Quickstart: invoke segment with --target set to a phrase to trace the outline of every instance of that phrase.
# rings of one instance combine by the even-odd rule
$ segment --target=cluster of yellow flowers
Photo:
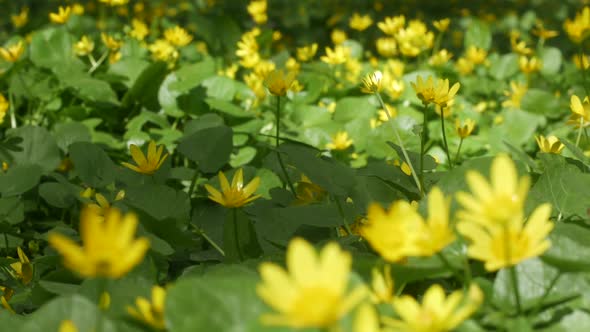
[[[406,26],[406,16],[401,15],[394,17],[387,17],[382,21],[377,23],[377,27],[387,36],[376,39],[376,48],[378,53],[384,57],[391,57],[400,53],[404,56],[411,57],[416,57],[423,52],[432,48],[434,43],[434,33],[428,29],[425,23],[419,20],[410,20]]]

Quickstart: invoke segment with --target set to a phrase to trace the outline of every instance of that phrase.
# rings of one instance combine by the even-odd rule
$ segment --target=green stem
[[[97,307],[100,307],[100,303],[102,295],[105,292],[107,279],[106,281],[106,279],[102,277],[98,277],[97,282],[98,297],[97,300]],[[101,309],[97,308],[96,313],[97,332],[102,332],[104,323],[103,318],[103,314],[101,311]]]
[[[5,251],[6,255],[4,256],[8,256],[9,254],[9,247],[7,235],[4,231],[3,235],[4,239]]]
[[[199,234],[215,249],[223,256],[225,256],[225,253],[221,247],[206,234],[203,230],[199,230]]]
[[[278,149],[280,142],[280,123],[281,115],[280,117],[281,107],[281,97],[279,94],[277,97],[277,102],[276,123],[276,127],[275,146],[277,150],[277,157],[281,168],[288,186],[294,195],[296,195],[295,189],[290,179],[284,164],[282,158],[281,154]]]
[[[515,300],[517,308],[517,314],[520,315],[522,311],[521,299],[518,284],[518,276],[516,270],[516,265],[512,265],[509,269],[510,278],[513,288]],[[508,227],[506,224],[504,227],[505,250],[506,254],[506,264],[510,264],[511,260],[511,243],[508,241],[509,237],[509,232]]]
[[[419,178],[423,189],[424,187],[424,162],[425,150],[427,131],[427,127],[428,123],[427,116],[428,109],[427,105],[424,105],[423,110],[423,123],[421,135],[421,142],[420,159],[420,163]]]
[[[385,112],[388,118],[388,122],[391,123],[391,126],[396,137],[397,142],[401,149],[403,155],[406,160],[406,162],[410,168],[413,178],[419,191],[421,196],[424,196],[423,188],[418,178],[415,170],[405,148],[393,121],[385,104],[382,98],[378,92],[374,92],[379,101],[381,106],[386,112]]]
[[[456,153],[455,161],[457,162],[459,159],[460,153],[464,138],[460,138],[460,142]]]
[[[191,186],[190,184],[188,195],[189,199],[191,198],[193,194],[196,187],[196,183],[198,178],[199,172],[199,171],[200,170],[196,169],[193,177],[191,180]]]
[[[11,126],[12,130],[13,129],[17,127],[15,111],[14,102],[14,100],[12,92],[9,92],[9,101]]]
[[[353,235],[352,230],[349,225],[344,214],[344,212],[341,204],[338,198],[339,197],[333,196],[334,201],[335,201],[340,215],[343,220],[343,225],[349,235]]]
[[[543,294],[536,304],[535,307],[531,313],[531,316],[534,317],[539,312],[541,308],[543,303],[549,295],[551,291],[559,279],[562,275],[562,271],[558,271],[554,278],[551,281],[549,285],[545,289]]]
[[[237,221],[238,223],[237,216],[237,208],[232,208],[232,213],[234,232],[233,231],[234,237],[234,245],[235,245],[238,256],[239,261],[242,262],[244,259],[240,244],[238,233],[238,226]]]
[[[445,127],[444,122],[445,124],[444,117],[444,108],[441,107],[440,117],[441,123],[441,127],[443,139],[444,147],[448,160],[449,166],[452,171],[453,168],[452,161],[450,155],[446,136]]]

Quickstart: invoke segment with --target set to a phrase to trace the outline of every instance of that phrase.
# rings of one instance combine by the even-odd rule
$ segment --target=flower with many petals
[[[328,143],[326,146],[327,149],[340,151],[348,149],[353,143],[353,139],[349,138],[348,132],[344,131],[338,131],[332,138],[332,142]]]
[[[155,329],[161,330],[165,330],[164,311],[165,305],[166,291],[163,287],[157,286],[153,286],[151,292],[151,301],[143,297],[138,297],[136,300],[136,307],[127,306],[127,312],[136,319]]]
[[[49,16],[50,21],[57,24],[65,24],[69,20],[71,13],[72,10],[70,6],[66,6],[66,7],[59,6],[58,11],[57,13],[50,13]]]
[[[255,192],[260,184],[260,178],[256,177],[249,182],[248,184],[244,186],[243,171],[240,167],[233,176],[231,186],[224,173],[220,171],[218,176],[221,187],[221,192],[210,185],[205,184],[205,189],[208,191],[210,199],[228,208],[236,208],[247,204],[259,198],[261,195],[256,195],[252,196]]]
[[[471,119],[467,119],[461,122],[458,118],[455,123],[455,128],[458,135],[461,139],[468,138],[466,137],[470,136],[473,131],[475,127],[475,121]]]
[[[590,124],[590,101],[587,95],[582,102],[579,97],[573,94],[570,99],[570,109],[572,113],[567,123],[572,125],[577,128],[589,126]]]
[[[354,13],[350,19],[349,21],[349,25],[351,29],[359,31],[363,31],[370,27],[373,23],[373,21],[370,16],[371,15],[361,15],[357,13]]]
[[[155,141],[151,140],[148,145],[147,156],[143,153],[139,147],[133,144],[130,145],[130,152],[133,159],[137,165],[133,165],[124,161],[122,165],[136,172],[149,175],[155,173],[161,166],[168,156],[167,153],[163,155],[164,149],[163,145],[157,148]]]
[[[279,96],[284,96],[287,92],[294,82],[296,77],[296,73],[292,71],[286,73],[282,70],[274,70],[265,76],[264,82],[272,95]]]
[[[6,47],[0,47],[0,57],[2,57],[5,61],[14,63],[14,62],[18,61],[24,52],[25,50],[25,46],[22,40],[19,40],[18,42]]]
[[[164,31],[164,37],[167,41],[173,45],[178,47],[182,47],[188,45],[192,41],[193,37],[184,29],[179,26],[174,26],[176,27],[169,28]]]
[[[446,107],[453,99],[460,87],[460,83],[456,83],[451,87],[449,88],[449,79],[438,79],[435,84],[433,77],[429,76],[425,83],[421,76],[417,76],[417,83],[411,83],[419,99],[421,99],[423,104],[426,106],[431,103],[437,104],[441,107]]]
[[[546,137],[542,135],[534,136],[539,147],[541,152],[546,153],[560,154],[562,150],[566,147],[561,143],[557,137],[553,135]]]

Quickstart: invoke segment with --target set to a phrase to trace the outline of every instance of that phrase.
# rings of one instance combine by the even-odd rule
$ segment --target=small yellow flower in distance
[[[583,42],[590,34],[590,7],[586,6],[582,10],[581,12],[577,12],[575,17],[572,21],[569,18],[565,20],[563,27],[570,39],[574,42],[579,44]]]
[[[179,53],[177,49],[165,39],[158,39],[152,44],[148,46],[148,49],[151,53],[153,59],[166,62],[173,63],[178,59]]]
[[[413,297],[406,295],[394,299],[392,305],[400,319],[395,319],[388,317],[383,317],[384,323],[398,331],[442,332],[452,331],[472,314],[477,311],[483,301],[484,296],[482,290],[475,284],[471,284],[466,295],[463,291],[456,291],[452,293],[447,297],[443,289],[440,285],[436,284],[430,287],[425,293],[421,304],[416,301]]]
[[[117,51],[123,45],[122,41],[118,40],[112,36],[109,35],[103,32],[102,34],[101,32],[101,39],[107,48],[111,51]]]
[[[267,14],[267,9],[268,5],[266,0],[252,0],[247,7],[247,10],[250,15],[254,21],[258,24],[262,24],[266,23],[268,19]]]
[[[526,74],[529,74],[540,71],[542,67],[542,62],[537,57],[533,57],[529,58],[525,56],[521,56],[519,59],[519,67],[522,72]]]
[[[355,315],[353,323],[353,332],[386,332],[386,329],[381,329],[378,314],[376,310],[370,303],[365,303],[360,305]]]
[[[8,311],[13,314],[15,314],[15,312],[8,302],[12,297],[14,294],[14,290],[8,287],[0,286],[0,292],[1,290],[2,294],[0,297],[0,303],[4,309],[5,308]]]
[[[221,192],[216,189],[211,185],[205,184],[205,189],[208,191],[210,199],[228,208],[236,208],[247,204],[259,198],[261,195],[256,195],[252,196],[259,186],[260,184],[260,178],[256,177],[249,182],[248,184],[244,186],[243,171],[240,167],[233,176],[231,186],[224,173],[220,171],[218,175],[221,188]]]
[[[560,154],[562,150],[566,147],[561,143],[557,137],[552,135],[547,137],[543,136],[544,135],[540,135],[535,137],[535,139],[539,147],[541,152],[546,153]]]
[[[443,49],[438,52],[430,57],[428,61],[429,65],[434,66],[441,66],[449,62],[453,55],[453,54],[449,52],[445,49]]]
[[[378,54],[384,57],[392,57],[397,54],[397,43],[394,37],[385,37],[383,38],[378,38],[376,41],[376,47]]]
[[[376,93],[381,91],[382,87],[381,85],[382,81],[383,75],[381,71],[375,71],[375,72],[367,74],[363,80],[362,79],[362,84],[361,91],[364,93]]]
[[[64,265],[69,269],[76,272],[84,277],[96,277],[119,278],[123,276],[143,260],[145,254],[149,247],[149,242],[147,238],[134,238],[138,222],[137,215],[130,213],[123,216],[117,208],[111,208],[105,217],[97,215],[91,210],[85,208],[81,213],[80,230],[80,236],[83,243],[81,247],[67,237],[57,233],[50,233],[48,240],[51,246],[55,248],[64,258]]]
[[[474,64],[481,64],[485,62],[487,56],[487,52],[485,49],[476,47],[477,46],[471,46],[466,50],[465,57],[465,58]]]
[[[14,27],[18,29],[24,26],[28,23],[29,15],[28,17],[29,12],[29,8],[27,7],[23,7],[20,12],[16,15],[11,15],[11,21]]]
[[[291,71],[287,73],[283,70],[273,70],[264,78],[264,83],[269,90],[272,95],[279,96],[285,96],[288,91],[295,80],[296,76],[295,72]]]
[[[463,75],[468,75],[472,73],[475,67],[474,63],[463,57],[461,57],[456,61],[455,66],[458,72]]]
[[[343,43],[344,41],[348,39],[346,32],[343,31],[339,29],[334,29],[331,34],[331,39],[334,45],[339,45]]]
[[[537,207],[525,223],[521,213],[521,219],[513,219],[506,225],[489,225],[466,221],[459,222],[457,226],[458,231],[471,242],[467,249],[468,256],[485,263],[485,269],[489,271],[495,271],[505,267],[510,267],[530,258],[536,257],[542,254],[549,248],[551,244],[547,237],[553,228],[553,223],[549,220],[551,211],[551,205],[547,203]]]
[[[0,93],[0,124],[2,124],[4,120],[4,118],[9,109],[10,105],[8,100]]]
[[[335,150],[340,151],[348,149],[353,143],[353,140],[348,136],[348,132],[344,131],[340,131],[336,133],[336,135],[332,137],[332,142],[327,144],[326,147],[329,150]]]
[[[567,123],[572,125],[577,128],[581,127],[585,127],[590,125],[590,101],[587,95],[582,102],[578,96],[572,94],[570,101],[570,109],[572,113]]]
[[[167,153],[163,155],[164,150],[164,146],[162,144],[158,149],[155,142],[156,141],[151,140],[148,145],[147,156],[143,153],[139,147],[133,144],[130,145],[130,151],[131,155],[137,166],[123,161],[122,165],[136,172],[149,175],[155,173],[161,166],[168,156]]]
[[[371,15],[362,15],[362,16],[358,13],[355,12],[352,16],[349,21],[349,27],[354,30],[361,31],[363,31],[370,27],[373,23],[373,21],[370,16]]]
[[[173,45],[178,47],[182,47],[188,45],[192,41],[193,37],[184,29],[179,26],[174,26],[176,27],[166,29],[164,32],[164,38]]]
[[[130,1],[128,0],[98,0],[101,2],[106,4],[110,6],[121,6],[126,4]]]
[[[109,293],[105,291],[100,295],[98,303],[98,308],[104,311],[108,310],[111,304],[111,297]]]
[[[153,286],[151,292],[151,302],[147,299],[143,297],[136,298],[136,307],[127,306],[127,312],[136,319],[153,328],[160,330],[165,330],[164,310],[165,308],[166,291],[163,287],[157,286]]]
[[[313,44],[298,48],[297,47],[296,53],[297,51],[297,59],[302,62],[306,62],[312,59],[315,55],[317,53],[318,45],[317,43],[313,43]]]
[[[345,63],[349,59],[350,55],[350,48],[341,46],[337,46],[333,49],[326,47],[326,55],[320,57],[321,61],[332,65],[336,65]]]
[[[344,316],[366,296],[366,290],[365,286],[359,286],[347,293],[349,282],[352,259],[350,254],[342,250],[337,243],[331,242],[324,246],[319,255],[311,244],[301,238],[294,238],[289,244],[286,255],[287,270],[273,263],[265,262],[258,266],[262,281],[258,285],[256,290],[259,297],[278,313],[262,315],[261,319],[264,324],[297,328],[307,328],[311,327],[326,328],[333,326],[338,320]]]
[[[75,3],[73,4],[72,5],[72,13],[76,15],[81,16],[84,14],[85,10],[83,5],[79,3]]]
[[[549,30],[545,29],[543,22],[540,20],[538,20],[535,25],[535,27],[532,31],[532,33],[540,38],[544,39],[548,39],[556,37],[559,35],[559,32],[554,30]]]
[[[383,22],[378,22],[377,25],[380,30],[387,35],[392,37],[396,35],[405,25],[406,19],[405,21],[405,16],[401,15],[394,17],[386,17]]]
[[[416,83],[411,83],[419,99],[421,99],[423,104],[426,106],[431,103],[434,103],[442,107],[446,107],[453,99],[460,87],[460,83],[455,83],[449,90],[449,79],[438,79],[435,84],[433,77],[430,75],[425,83],[422,77],[418,75]]]
[[[449,26],[451,22],[449,18],[445,18],[445,19],[438,20],[433,22],[433,26],[440,32],[444,32],[447,31]]]
[[[415,255],[418,251],[416,244],[420,224],[422,219],[415,209],[407,201],[397,201],[392,203],[388,210],[384,210],[379,204],[375,203],[371,204],[368,208],[367,219],[368,221],[361,231],[362,235],[376,252],[388,262],[399,262],[404,260],[409,256]]]
[[[314,183],[306,176],[302,174],[301,179],[297,184],[296,191],[296,199],[293,205],[300,206],[306,205],[322,201],[326,197],[327,193],[325,190],[318,185]]]
[[[463,121],[456,119],[455,124],[455,128],[457,133],[461,139],[462,139],[466,138],[470,136],[474,129],[476,124],[474,120],[470,119],[467,119]]]
[[[85,56],[91,54],[94,49],[94,43],[88,36],[84,35],[85,36],[82,36],[80,40],[74,44],[74,52],[79,56]]]
[[[13,276],[14,275],[17,279],[22,281],[23,285],[26,285],[30,283],[33,277],[33,266],[30,262],[29,259],[21,248],[17,246],[17,253],[19,258],[19,262],[11,263],[10,265],[14,272]]]
[[[419,235],[416,240],[416,245],[418,249],[417,256],[431,256],[443,250],[444,248],[455,240],[455,235],[449,221],[450,207],[450,198],[445,198],[443,192],[437,187],[433,187],[428,195],[428,217],[425,221],[421,218]]]
[[[131,30],[129,31],[129,35],[134,38],[142,42],[149,33],[149,29],[146,23],[138,19],[133,19],[131,23]]]
[[[530,184],[530,178],[526,176],[519,178],[514,162],[506,154],[500,154],[493,160],[490,173],[491,183],[486,180],[479,172],[471,170],[466,173],[466,179],[470,189],[473,194],[462,192],[457,193],[457,199],[464,209],[458,212],[457,217],[462,221],[476,223],[486,225],[505,225],[509,224],[514,220],[522,220],[523,216],[524,205]]]
[[[388,264],[386,264],[382,271],[375,267],[372,269],[371,290],[371,299],[373,303],[390,303],[394,296],[394,282],[391,275],[391,266]]]
[[[50,13],[49,16],[50,21],[57,24],[65,24],[69,20],[71,13],[71,7],[69,6],[64,7],[60,6],[57,13]]]
[[[510,91],[504,91],[504,95],[509,98],[502,102],[502,106],[508,108],[516,108],[516,109],[520,108],[522,98],[524,97],[528,90],[528,85],[525,83],[519,83],[511,80],[510,85]]]
[[[6,47],[0,47],[0,55],[5,61],[13,63],[19,60],[25,50],[25,46],[22,40],[19,40],[18,42]]]
[[[60,323],[60,324],[58,332],[76,332],[80,331],[78,329],[72,320],[65,320]]]
[[[586,70],[590,68],[590,61],[588,56],[584,54],[575,54],[572,58],[572,60],[576,68]]]

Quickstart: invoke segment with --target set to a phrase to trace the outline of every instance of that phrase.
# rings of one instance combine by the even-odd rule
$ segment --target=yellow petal
[[[130,148],[130,152],[133,159],[139,167],[145,166],[147,163],[146,157],[139,147],[131,143]]]

